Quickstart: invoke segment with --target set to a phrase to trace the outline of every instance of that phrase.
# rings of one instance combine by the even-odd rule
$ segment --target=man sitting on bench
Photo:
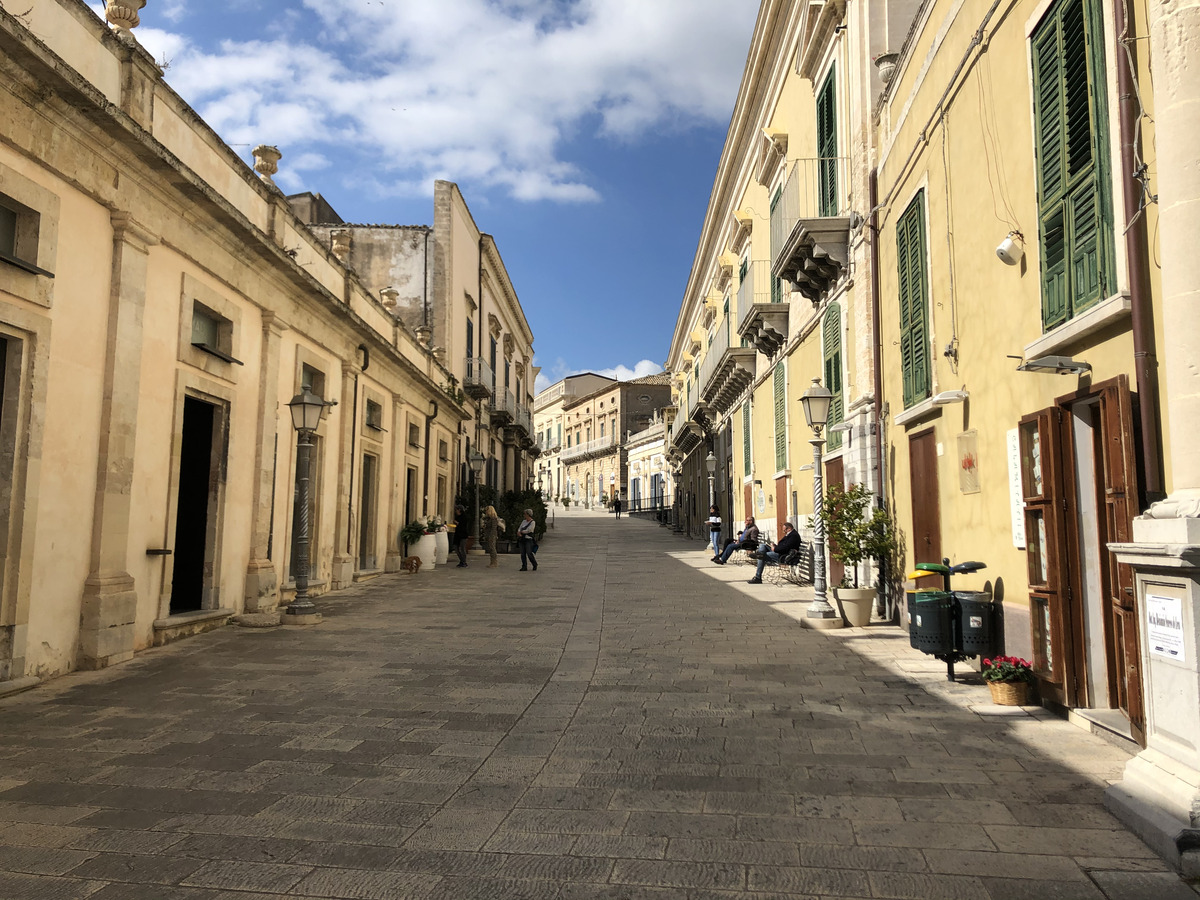
[[[772,547],[768,542],[761,545],[757,554],[758,560],[755,576],[747,582],[750,584],[761,584],[763,571],[767,565],[778,565],[783,558],[793,551],[799,550],[802,545],[802,540],[789,521],[783,523],[783,537]]]
[[[740,550],[755,551],[759,545],[760,535],[753,516],[748,516],[745,521],[745,527],[738,535],[738,539],[729,543],[725,548],[721,556],[712,558],[714,563],[724,565],[735,551]]]

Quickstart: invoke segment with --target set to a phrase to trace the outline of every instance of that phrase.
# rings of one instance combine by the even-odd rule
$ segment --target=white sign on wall
[[[1020,549],[1026,548],[1024,505],[1022,482],[1019,429],[1015,428],[1007,431],[1007,454],[1010,494],[1010,507],[1013,546]]]
[[[1168,658],[1180,662],[1186,662],[1184,640],[1182,598],[1148,594],[1146,596],[1147,643],[1151,654]]]

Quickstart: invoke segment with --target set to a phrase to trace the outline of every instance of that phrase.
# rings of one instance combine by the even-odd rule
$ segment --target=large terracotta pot
[[[435,542],[435,556],[437,565],[445,565],[448,559],[449,547],[448,532],[444,530],[440,530],[434,534]]]
[[[836,588],[834,593],[841,607],[843,615],[848,625],[852,627],[865,627],[870,624],[872,611],[876,598],[877,592],[875,588],[861,588],[857,589],[843,588]]]
[[[421,558],[422,562],[422,568],[434,569],[436,564],[436,535],[431,533],[427,533],[410,548],[410,553]]]

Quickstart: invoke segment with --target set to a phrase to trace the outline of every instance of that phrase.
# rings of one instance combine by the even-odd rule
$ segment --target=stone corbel
[[[788,146],[788,136],[785,132],[767,129],[762,130],[762,142],[760,148],[759,165],[756,178],[759,183],[764,186],[769,186],[781,161],[786,158]]]
[[[494,339],[499,339],[502,332],[502,325],[496,314],[488,313],[488,327],[490,335]]]
[[[506,358],[511,358],[514,352],[515,346],[515,341],[512,334],[505,334],[503,338],[503,353]]]

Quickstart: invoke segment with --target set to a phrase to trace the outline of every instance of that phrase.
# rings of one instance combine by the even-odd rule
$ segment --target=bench
[[[774,564],[769,562],[764,571],[764,582],[780,585],[788,584],[799,585],[812,585],[812,573],[813,555],[811,545],[805,545],[795,554],[796,558],[794,562]]]

